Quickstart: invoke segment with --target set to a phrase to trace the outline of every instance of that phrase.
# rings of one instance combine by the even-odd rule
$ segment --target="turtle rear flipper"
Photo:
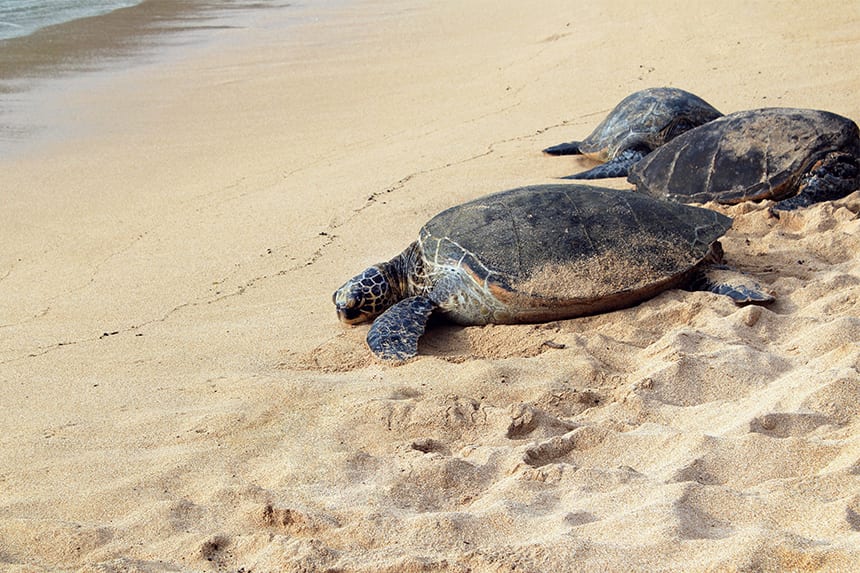
[[[417,296],[404,299],[389,308],[373,322],[367,336],[368,345],[375,355],[384,360],[393,360],[404,361],[417,355],[418,340],[424,333],[428,319],[437,305],[429,297]]]
[[[563,179],[580,179],[584,180],[619,177],[626,177],[631,167],[637,162],[647,155],[648,151],[639,149],[626,149],[613,158],[606,162],[586,171],[563,177]]]
[[[704,269],[693,285],[697,290],[703,290],[727,296],[739,305],[754,304],[764,305],[774,302],[775,298],[764,290],[756,281],[749,276],[724,266],[720,265]]]
[[[817,163],[809,173],[805,175],[801,181],[798,193],[791,198],[778,202],[772,209],[787,211],[825,201],[840,199],[860,188],[860,158],[846,153],[831,153]]]
[[[559,144],[543,149],[543,153],[554,156],[571,155],[578,155],[582,154],[580,147],[582,142],[576,141]]]

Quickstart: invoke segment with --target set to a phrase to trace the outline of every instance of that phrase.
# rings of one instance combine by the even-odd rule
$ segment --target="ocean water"
[[[237,36],[278,38],[303,21],[315,20],[324,10],[347,0],[171,0],[161,2],[142,0],[0,0],[0,161],[49,141],[85,131],[89,128],[70,114],[64,101],[68,93],[104,89],[113,73],[127,76],[136,66],[149,66],[181,58],[218,45],[231,46]]]
[[[139,4],[142,0],[0,0],[0,40],[29,35],[41,28],[81,18],[100,15],[119,9]]]

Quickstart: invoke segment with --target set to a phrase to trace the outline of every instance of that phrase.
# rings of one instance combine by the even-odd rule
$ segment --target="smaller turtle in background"
[[[589,170],[564,177],[566,179],[594,179],[627,176],[631,166],[653,151],[679,135],[722,116],[720,112],[698,96],[678,88],[658,87],[638,91],[624,98],[584,140],[564,143],[547,148],[542,152],[552,155],[581,155],[604,163]]]
[[[674,287],[699,288],[728,296],[738,304],[769,303],[773,298],[747,277],[720,266],[723,251],[717,239],[730,228],[733,220],[715,211],[670,202],[631,192],[578,185],[551,185],[520,188],[485,196],[440,212],[421,228],[417,240],[390,261],[373,265],[341,286],[333,295],[338,317],[347,324],[373,321],[366,340],[374,354],[385,360],[404,360],[414,357],[429,318],[435,311],[460,324],[473,325],[539,322],[599,313],[632,306]]]
[[[830,112],[808,109],[782,108],[764,108],[730,114],[687,132],[657,150],[632,167],[628,179],[638,191],[656,197],[684,203],[702,203],[713,201],[724,204],[734,204],[746,201],[774,200],[776,210],[789,210],[823,201],[841,198],[860,188],[860,132],[855,121]]]

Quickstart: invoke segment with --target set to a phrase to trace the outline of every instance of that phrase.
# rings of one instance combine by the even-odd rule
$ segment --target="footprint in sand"
[[[389,474],[386,489],[388,498],[401,509],[409,509],[421,512],[450,511],[468,503],[481,496],[488,486],[497,476],[497,469],[494,464],[474,464],[459,457],[421,456],[410,460],[400,469]]]
[[[437,453],[446,456],[451,456],[451,449],[444,443],[438,440],[431,438],[421,438],[412,442],[411,449],[424,453]]]
[[[567,433],[576,428],[577,424],[563,420],[529,404],[520,404],[513,407],[511,421],[506,432],[506,438],[514,440],[529,437],[547,437]]]
[[[205,560],[216,564],[220,567],[226,566],[229,561],[232,561],[232,554],[229,549],[231,542],[228,537],[220,535],[216,535],[202,544],[200,548],[200,557]]]
[[[581,451],[589,449],[601,443],[608,434],[608,430],[591,426],[584,426],[575,429],[563,435],[554,437],[538,442],[527,447],[523,455],[523,461],[533,467],[538,467],[561,460],[574,451]]]
[[[251,515],[250,521],[256,527],[273,530],[279,533],[294,536],[314,536],[327,529],[336,528],[340,526],[337,520],[329,516],[319,515],[306,511],[293,508],[277,506],[268,502]]]

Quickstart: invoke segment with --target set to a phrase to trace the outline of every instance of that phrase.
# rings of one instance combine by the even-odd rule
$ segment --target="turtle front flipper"
[[[587,180],[618,177],[627,177],[630,169],[633,165],[647,155],[648,151],[637,149],[626,149],[608,161],[593,168],[586,171],[563,177],[563,179],[572,179],[576,180],[581,179]]]
[[[811,170],[802,178],[797,194],[774,205],[773,209],[785,211],[807,206],[820,202],[839,199],[860,188],[860,158],[846,153],[831,153],[815,164]]]
[[[703,270],[693,286],[699,289],[727,296],[739,305],[756,304],[762,305],[774,302],[775,298],[769,294],[753,279],[749,276],[724,266],[718,265]]]
[[[367,335],[367,341],[368,345],[375,355],[382,359],[404,361],[417,355],[418,340],[423,335],[428,320],[432,312],[437,306],[430,298],[423,296],[416,296],[407,298],[390,307],[374,321]]]
[[[543,153],[556,156],[569,155],[578,155],[582,154],[580,147],[582,142],[576,141],[559,144],[543,149]]]

